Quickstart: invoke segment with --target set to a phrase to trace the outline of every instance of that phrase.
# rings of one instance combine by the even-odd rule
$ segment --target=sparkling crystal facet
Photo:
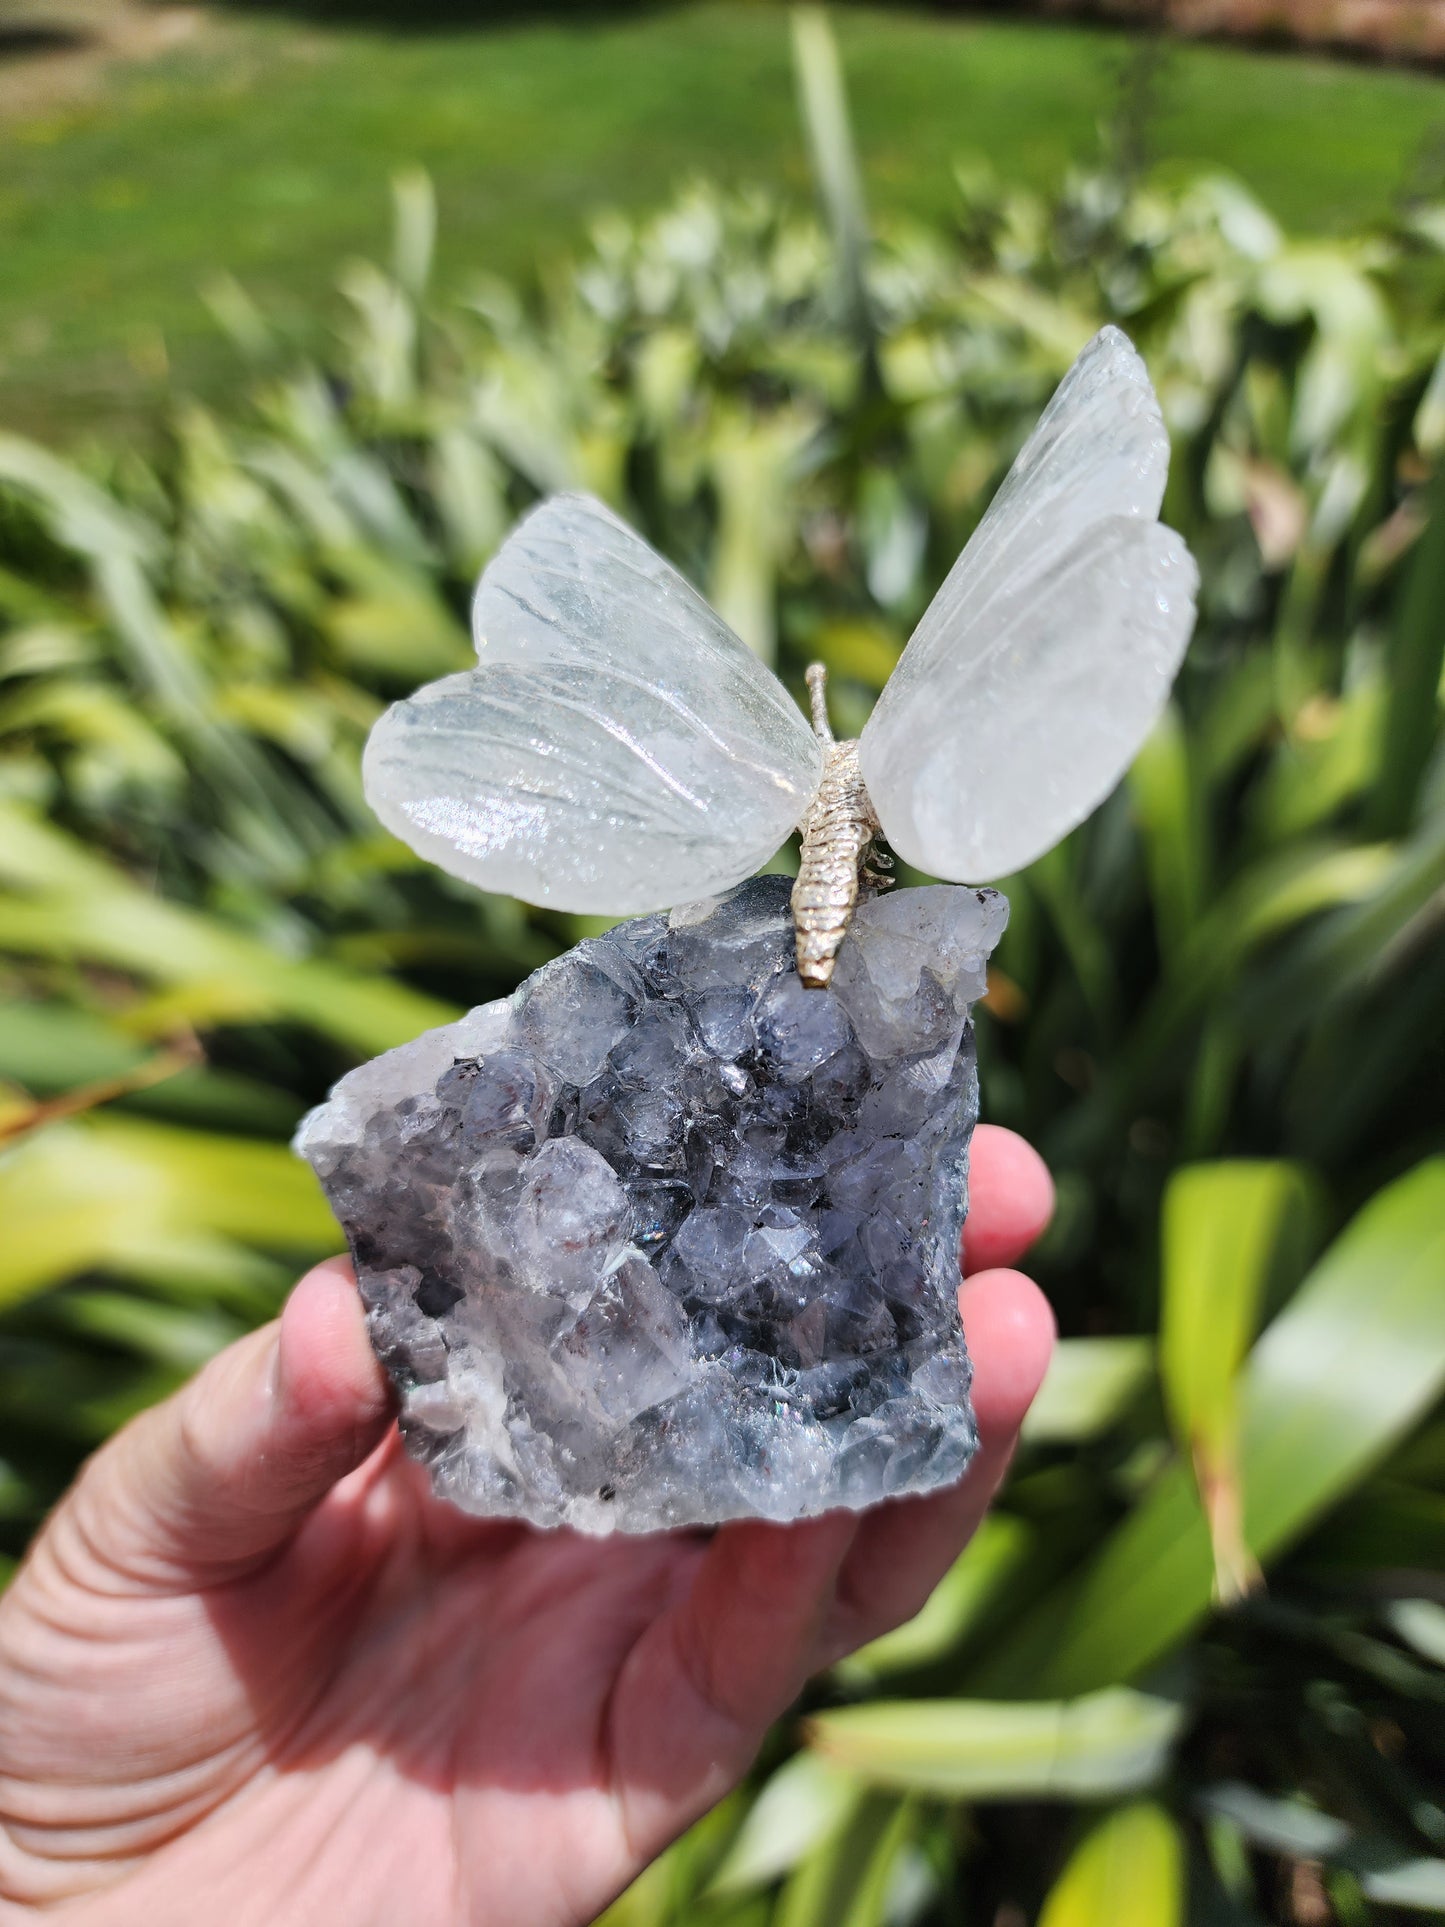
[[[408,1448],[429,1464],[436,1490],[467,1510],[604,1533],[758,1516],[786,1519],[946,1485],[963,1471],[975,1442],[956,1292],[969,1139],[978,1107],[969,1009],[1008,911],[996,893],[954,888],[906,890],[860,905],[829,991],[804,991],[795,974],[787,880],[763,876],[713,900],[622,925],[545,966],[513,995],[354,1071],[303,1124],[297,1146],[317,1169],[351,1242],[373,1339],[398,1387]]]

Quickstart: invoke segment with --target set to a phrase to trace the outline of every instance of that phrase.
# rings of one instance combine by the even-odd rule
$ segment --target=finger
[[[979,1433],[979,1448],[962,1482],[941,1493],[893,1502],[867,1514],[838,1579],[837,1603],[825,1637],[828,1662],[901,1623],[918,1611],[978,1526],[1005,1473],[1024,1417],[1046,1373],[1057,1333],[1052,1310],[1037,1286],[1018,1271],[990,1270],[967,1280],[960,1293],[960,1307],[974,1370],[973,1404]]]
[[[965,1274],[1016,1263],[1044,1230],[1052,1216],[1055,1193],[1052,1179],[1041,1157],[1021,1136],[1000,1127],[981,1124],[974,1131],[969,1154],[969,1208],[963,1234],[962,1257]]]
[[[830,1614],[836,1577],[859,1525],[856,1514],[835,1513],[789,1525],[750,1521],[723,1526],[694,1560],[681,1566],[679,1590],[631,1651],[612,1696],[612,1743],[619,1797],[625,1800],[627,1835],[640,1852],[653,1853],[687,1821],[715,1802],[748,1767],[769,1725],[787,1708],[817,1665],[821,1636]]]
[[[349,1263],[337,1258],[314,1269],[297,1284],[278,1320],[224,1350],[178,1393],[125,1428],[87,1467],[71,1503],[88,1550],[116,1574],[135,1583],[165,1585],[180,1575],[187,1584],[235,1576],[285,1542],[323,1497],[372,1452],[390,1420],[390,1404],[385,1379],[370,1346]]]
[[[715,1537],[683,1607],[678,1640],[707,1701],[737,1722],[765,1725],[793,1699],[812,1669],[823,1617],[830,1605],[835,1578],[858,1530],[857,1514],[836,1513],[790,1525],[745,1521],[723,1527]]]

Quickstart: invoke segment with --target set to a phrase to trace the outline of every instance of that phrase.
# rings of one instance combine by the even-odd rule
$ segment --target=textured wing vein
[[[1182,540],[1156,522],[1169,463],[1167,435],[1143,364],[1122,332],[1108,327],[1088,345],[1061,384],[983,519],[915,631],[860,740],[860,765],[885,832],[902,856],[935,875],[975,883],[1005,875],[1042,853],[1087,815],[1120,778],[1164,704],[1192,629],[1196,572]]]
[[[751,873],[777,849],[804,812],[818,782],[822,754],[801,713],[781,685],[679,574],[600,503],[579,495],[547,500],[521,522],[482,576],[472,610],[480,666],[429,685],[389,710],[373,730],[363,765],[367,797],[383,822],[419,853],[483,888],[568,910],[629,915],[723,890]]]

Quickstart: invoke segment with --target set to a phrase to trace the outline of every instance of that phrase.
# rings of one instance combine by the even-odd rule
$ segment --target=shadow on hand
[[[275,1563],[249,1579],[210,1592],[205,1609],[249,1704],[273,1770],[313,1773],[360,1744],[387,1761],[421,1793],[463,1799],[489,1788],[526,1792],[606,1789],[613,1775],[657,1789],[672,1787],[672,1737],[660,1732],[646,1756],[618,1759],[612,1755],[614,1693],[624,1661],[648,1628],[690,1582],[712,1533],[702,1530],[595,1540],[567,1531],[537,1532],[514,1521],[470,1519],[431,1498],[424,1474],[401,1455],[394,1437],[378,1454],[383,1469],[355,1505],[340,1487]]]

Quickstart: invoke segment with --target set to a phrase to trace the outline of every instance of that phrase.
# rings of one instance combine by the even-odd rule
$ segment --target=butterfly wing
[[[784,687],[677,572],[602,504],[580,494],[551,497],[523,519],[482,575],[472,610],[480,666],[433,682],[388,710],[371,732],[362,767],[367,798],[382,822],[419,854],[486,889],[570,911],[633,914],[716,893],[742,880],[773,854],[801,817],[818,783],[822,751]]]
[[[1087,815],[1118,781],[1163,707],[1192,630],[1197,573],[1183,539],[1157,522],[1168,465],[1168,438],[1143,363],[1121,331],[1106,327],[1085,349],[1061,384],[983,519],[915,631],[860,737],[861,770],[886,835],[903,858],[934,875],[976,883],[1008,874],[1042,854]]]

